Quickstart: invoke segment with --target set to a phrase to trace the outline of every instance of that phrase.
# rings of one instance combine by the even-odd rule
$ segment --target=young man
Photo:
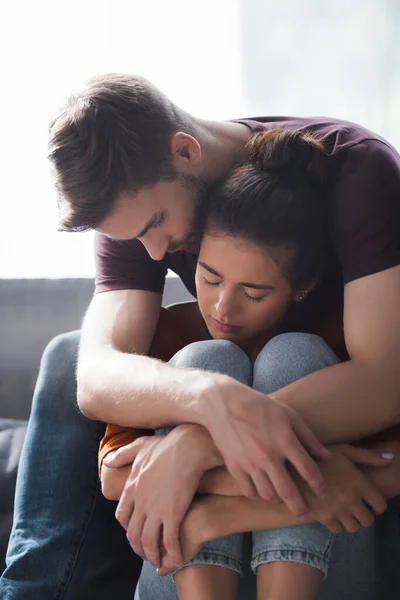
[[[297,516],[308,510],[284,467],[288,459],[318,495],[326,488],[314,459],[327,456],[321,443],[360,438],[400,422],[400,376],[396,367],[400,348],[400,317],[396,306],[400,291],[400,157],[386,141],[358,126],[328,119],[266,118],[219,123],[202,121],[185,114],[143,78],[116,75],[94,79],[80,95],[73,97],[52,124],[50,135],[50,154],[59,193],[61,229],[70,230],[97,229],[97,262],[96,293],[86,316],[81,335],[77,376],[79,405],[86,417],[125,426],[151,428],[167,425],[180,425],[155,448],[150,444],[146,466],[133,487],[129,479],[117,511],[117,518],[127,531],[130,543],[138,554],[154,560],[158,529],[162,523],[164,544],[173,563],[180,563],[179,524],[191,502],[201,474],[216,464],[225,464],[247,496],[280,497]],[[156,328],[166,270],[171,267],[193,293],[196,256],[191,244],[207,207],[207,191],[243,158],[246,142],[254,132],[276,127],[309,130],[322,141],[331,157],[331,182],[327,195],[331,218],[332,257],[308,320],[317,314],[321,321],[343,310],[344,336],[350,360],[307,376],[267,398],[226,377],[206,372],[175,369],[146,357]],[[71,370],[76,339],[63,338],[45,356],[18,483],[16,519],[9,549],[8,564],[0,589],[7,600],[29,591],[27,577],[36,578],[41,600],[54,597],[55,590],[72,594],[71,577],[79,578],[79,567],[89,546],[93,523],[77,516],[83,504],[89,515],[95,504],[87,505],[86,453],[92,453],[102,429],[78,423],[78,413],[72,413],[74,390]],[[65,521],[65,530],[59,534],[53,577],[39,578],[36,559],[47,557],[55,533],[42,534],[58,516]],[[69,411],[54,398],[53,419],[48,412],[49,396],[64,388]],[[41,501],[50,472],[54,505],[45,507]],[[40,534],[27,519],[36,515],[40,506]],[[132,462],[136,449],[127,448],[122,460]],[[72,470],[65,449],[79,457]],[[62,422],[64,409],[75,431]],[[46,436],[56,423],[60,434]],[[93,496],[95,487],[94,473],[90,474]],[[147,505],[147,514],[133,507]],[[30,549],[27,539],[39,540]],[[358,524],[349,523],[348,531]]]

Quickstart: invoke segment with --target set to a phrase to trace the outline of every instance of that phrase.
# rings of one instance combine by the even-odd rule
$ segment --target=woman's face
[[[223,233],[219,234],[204,234],[201,245],[196,273],[196,286],[200,311],[212,338],[230,340],[237,343],[248,341],[272,330],[282,319],[289,305],[296,297],[296,293],[284,275],[282,269],[272,257],[267,250],[238,238],[233,238]]]

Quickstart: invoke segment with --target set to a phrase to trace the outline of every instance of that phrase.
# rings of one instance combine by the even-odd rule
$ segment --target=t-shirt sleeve
[[[365,140],[347,151],[348,155],[332,197],[331,214],[333,229],[333,240],[342,268],[344,283],[387,269],[400,264],[400,157],[393,148],[378,140]]]
[[[111,452],[116,450],[134,441],[140,437],[145,436],[153,435],[152,430],[137,429],[122,427],[117,425],[109,424],[108,423],[105,434],[100,443],[98,455],[98,462],[99,476],[101,476],[101,469],[104,458]]]
[[[103,234],[96,232],[95,237],[95,262],[96,270],[95,293],[113,290],[129,289],[151,291],[159,293],[163,292],[167,269],[166,258],[161,261],[153,261],[139,240],[119,241],[113,240]]]

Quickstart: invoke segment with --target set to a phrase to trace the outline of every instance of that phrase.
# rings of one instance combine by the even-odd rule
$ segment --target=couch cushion
[[[18,420],[8,419],[0,419],[0,487],[1,491],[0,496],[0,573],[5,569],[5,556],[8,540],[12,525],[14,494],[18,464],[27,427],[27,422]]]

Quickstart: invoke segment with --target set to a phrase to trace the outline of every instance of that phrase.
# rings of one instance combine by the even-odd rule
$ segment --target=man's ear
[[[171,137],[170,144],[170,154],[174,165],[178,172],[185,172],[198,165],[201,161],[202,153],[200,143],[192,136],[183,132],[177,132]]]

